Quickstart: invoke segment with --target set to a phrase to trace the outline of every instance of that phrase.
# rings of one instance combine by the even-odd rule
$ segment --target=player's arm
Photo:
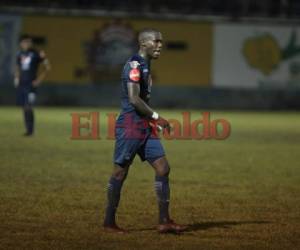
[[[49,60],[46,56],[45,52],[43,51],[41,51],[39,55],[41,59],[41,66],[42,68],[39,74],[35,80],[33,81],[33,85],[36,86],[40,85],[40,84],[45,78],[48,73],[51,69],[51,65]]]
[[[19,86],[20,76],[20,66],[18,64],[15,66],[14,81],[14,86],[17,87]]]
[[[129,99],[130,102],[140,114],[145,115],[143,116],[151,117],[154,112],[140,97],[139,95],[140,93],[140,88],[139,84],[133,82],[129,82],[127,83]]]
[[[19,53],[16,59],[15,69],[14,74],[14,86],[17,87],[19,86],[21,71],[20,64],[21,66],[21,59]]]
[[[144,115],[156,121],[157,125],[159,125],[164,128],[170,129],[170,125],[169,125],[168,121],[161,117],[156,112],[152,110],[152,108],[143,101],[140,97],[140,85],[137,83],[132,82],[128,82],[127,84],[129,100],[130,102],[140,114]]]

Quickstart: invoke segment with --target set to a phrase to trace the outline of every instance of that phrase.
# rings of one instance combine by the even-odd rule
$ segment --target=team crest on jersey
[[[138,66],[141,64],[137,61],[133,61],[129,62],[131,68],[135,69],[139,67]]]
[[[140,72],[137,68],[133,68],[129,73],[129,77],[131,80],[136,82],[140,80]]]
[[[32,54],[30,54],[27,56],[22,55],[21,58],[21,69],[24,70],[29,70],[32,59]]]

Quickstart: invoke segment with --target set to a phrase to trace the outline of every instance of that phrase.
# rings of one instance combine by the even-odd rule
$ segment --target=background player
[[[146,29],[139,33],[139,52],[128,60],[124,67],[122,78],[122,101],[121,99],[122,110],[116,122],[116,137],[114,157],[115,168],[109,181],[107,194],[108,200],[104,222],[104,228],[109,231],[121,233],[126,232],[117,226],[115,219],[116,211],[119,203],[122,185],[127,175],[130,166],[137,153],[143,161],[147,160],[155,170],[155,188],[158,200],[159,214],[159,220],[158,231],[161,233],[183,231],[186,227],[175,223],[170,219],[169,212],[169,201],[170,197],[169,180],[169,165],[159,138],[151,136],[152,130],[149,123],[153,122],[158,125],[169,130],[170,128],[168,121],[159,116],[148,104],[150,98],[152,82],[150,71],[151,67],[151,60],[159,58],[162,47],[162,36],[160,32],[152,29]]]
[[[36,90],[50,69],[50,64],[48,59],[47,59],[44,51],[39,52],[33,48],[32,38],[28,35],[22,35],[19,42],[20,50],[17,56],[17,61],[14,84],[17,89],[17,103],[23,107],[25,125],[26,129],[25,136],[29,136],[33,135],[34,131],[34,116],[33,107],[36,97]],[[43,68],[39,74],[38,73],[39,65],[42,64]]]

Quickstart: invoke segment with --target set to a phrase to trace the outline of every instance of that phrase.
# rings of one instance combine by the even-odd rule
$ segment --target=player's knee
[[[113,177],[118,180],[124,181],[126,179],[128,172],[128,168],[123,168],[119,167],[115,169],[113,173]]]
[[[168,176],[170,172],[170,168],[168,164],[166,164],[160,167],[156,168],[156,175],[161,176]]]
[[[127,173],[128,172],[122,171],[117,171],[119,172],[114,172],[113,175],[115,179],[120,180],[122,181],[126,179]]]

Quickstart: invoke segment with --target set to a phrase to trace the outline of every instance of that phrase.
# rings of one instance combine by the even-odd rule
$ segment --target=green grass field
[[[105,113],[118,110],[67,108],[36,108],[37,125],[36,134],[33,138],[22,138],[23,129],[22,116],[20,109],[0,107],[0,249],[119,249],[123,250],[146,249],[287,249],[300,249],[300,113],[236,112],[212,112],[212,118],[224,118],[230,121],[232,130],[230,137],[225,141],[207,140],[162,140],[171,166],[171,212],[176,221],[190,225],[189,231],[181,235],[158,235],[155,230],[157,219],[156,197],[153,188],[154,171],[145,163],[136,158],[124,187],[118,217],[119,225],[131,230],[128,235],[113,235],[104,232],[101,227],[106,197],[105,189],[112,169],[113,140],[70,140],[71,132],[71,112],[96,111],[101,112],[101,134],[105,135]],[[161,113],[167,118],[180,118],[180,111],[166,111]],[[193,115],[196,119],[201,115],[201,111],[193,111]]]

